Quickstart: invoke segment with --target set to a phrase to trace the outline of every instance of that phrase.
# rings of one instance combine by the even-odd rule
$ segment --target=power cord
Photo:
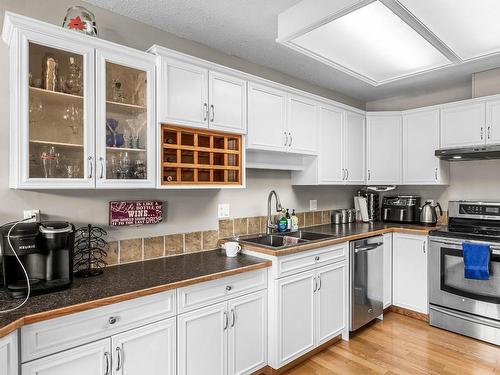
[[[19,224],[32,219],[36,217],[34,216],[15,222],[9,230],[7,236],[7,241],[11,250],[14,254],[23,271],[26,278],[27,286],[27,294],[25,298],[22,303],[15,307],[10,309],[4,310],[0,310],[0,314],[4,314],[12,312],[17,310],[26,304],[30,297],[31,289],[30,283],[29,276],[25,268],[13,246],[10,239],[11,233],[15,227]]]

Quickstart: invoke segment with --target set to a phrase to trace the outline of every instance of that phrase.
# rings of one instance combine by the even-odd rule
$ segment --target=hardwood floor
[[[500,374],[500,347],[492,345],[429,326],[426,322],[391,312],[385,315],[384,321],[377,321],[352,336],[349,342],[341,341],[284,374],[290,375],[373,374],[448,374],[452,375],[471,374]]]

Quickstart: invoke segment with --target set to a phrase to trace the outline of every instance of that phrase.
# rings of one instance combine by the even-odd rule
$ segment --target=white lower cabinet
[[[175,317],[170,319],[151,324],[116,335],[109,338],[81,346],[26,363],[22,365],[22,375],[112,375],[176,375],[176,348],[175,344],[176,330]]]
[[[112,364],[110,349],[110,339],[104,339],[56,354],[39,359],[22,365],[21,368],[22,375],[91,375],[107,375],[111,374]]]
[[[393,305],[426,314],[428,313],[427,262],[427,236],[393,233]]]
[[[18,332],[14,330],[14,332],[0,339],[0,375],[18,375],[18,369],[19,365],[18,358]]]
[[[175,317],[167,320],[162,321],[119,334],[111,338],[111,345],[113,356],[113,369],[112,374],[117,375],[176,375],[176,324]]]
[[[270,359],[270,365],[276,369],[281,367],[318,346],[340,334],[346,328],[347,306],[347,270],[345,261],[336,263],[276,280],[274,288],[276,295],[276,327],[270,327],[271,336],[275,335],[275,339],[271,338],[270,342],[274,342],[276,353]]]
[[[392,266],[393,237],[392,233],[388,233],[383,235],[384,248],[383,249],[383,305],[384,309],[392,305],[392,271],[393,273]]]
[[[267,291],[262,291],[189,312],[178,316],[178,375],[221,375],[250,374],[266,365],[267,357]]]

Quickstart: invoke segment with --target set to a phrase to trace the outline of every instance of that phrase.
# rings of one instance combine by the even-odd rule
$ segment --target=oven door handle
[[[489,319],[485,319],[478,316],[471,317],[470,315],[451,311],[448,309],[446,309],[433,305],[429,308],[436,311],[437,311],[443,314],[464,320],[466,320],[477,324],[478,323],[482,324],[498,329],[500,329],[500,324],[495,323]]]
[[[449,246],[456,248],[454,249],[462,250],[462,242],[440,241],[442,240],[431,239],[431,242],[442,244]],[[490,247],[492,254],[496,255],[500,255],[500,247],[492,246],[490,243]],[[487,244],[489,243],[478,241],[465,241],[467,242],[478,243]]]

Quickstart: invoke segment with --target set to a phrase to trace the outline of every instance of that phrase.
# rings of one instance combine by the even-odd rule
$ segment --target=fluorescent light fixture
[[[405,8],[417,18],[444,43],[448,46],[463,60],[468,60],[500,52],[500,0],[481,0],[477,1],[465,0],[398,0]]]
[[[400,18],[379,1],[374,1],[342,16],[313,29],[306,33],[291,39],[286,43],[291,47],[366,81],[374,85],[382,84],[449,65],[451,62],[438,50]]]

